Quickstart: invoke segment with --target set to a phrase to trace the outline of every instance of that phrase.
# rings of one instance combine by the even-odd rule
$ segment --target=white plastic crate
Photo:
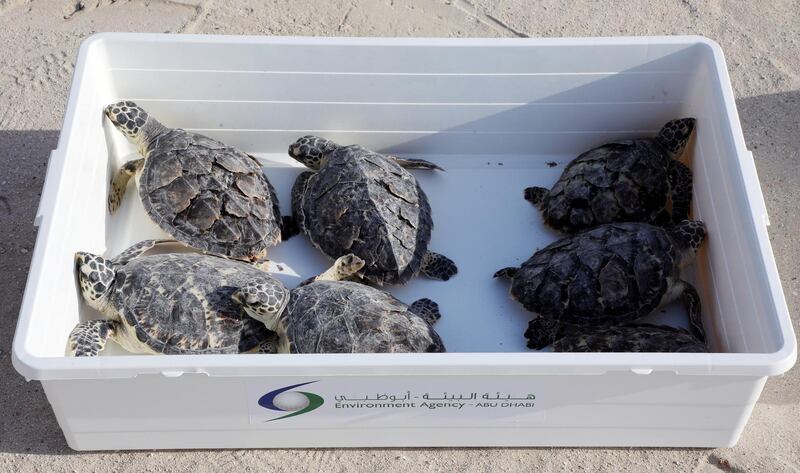
[[[768,376],[783,374],[796,360],[796,343],[766,229],[767,216],[752,157],[745,146],[721,49],[713,42],[697,37],[549,39],[360,39],[188,36],[108,33],[87,39],[80,50],[60,142],[50,160],[37,220],[40,228],[13,348],[14,367],[26,378],[40,380],[70,447],[80,450],[265,447],[562,445],[585,446],[728,446],[736,442]],[[344,144],[359,143],[372,149],[433,160],[447,169],[446,173],[414,171],[431,200],[435,223],[431,248],[455,259],[461,272],[447,283],[418,279],[390,291],[406,302],[425,296],[440,302],[443,317],[437,328],[450,352],[437,354],[132,356],[112,345],[98,358],[65,358],[66,336],[78,321],[98,316],[83,303],[74,279],[73,253],[80,250],[113,255],[140,239],[164,236],[146,217],[132,185],[121,210],[110,218],[105,209],[108,178],[136,150],[103,118],[102,107],[119,99],[135,100],[166,125],[199,131],[260,156],[287,213],[292,179],[303,169],[285,154],[289,144],[304,133],[319,134]],[[617,139],[652,135],[667,120],[686,115],[698,118],[696,138],[689,148],[695,179],[692,215],[705,221],[710,235],[690,276],[701,293],[705,324],[714,354],[573,354],[528,351],[522,334],[531,315],[508,297],[507,283],[491,279],[496,269],[523,261],[558,235],[542,226],[540,214],[521,198],[524,186],[552,184],[570,159],[588,148]],[[300,235],[270,251],[270,258],[284,267],[278,276],[291,287],[330,264]],[[685,315],[679,303],[655,318],[685,325]],[[282,388],[307,383],[274,397]]]

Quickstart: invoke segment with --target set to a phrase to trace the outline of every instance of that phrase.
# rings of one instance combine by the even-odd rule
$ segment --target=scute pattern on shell
[[[559,240],[537,252],[522,265],[512,280],[511,295],[529,310],[548,318],[568,323],[594,326],[605,323],[622,323],[645,315],[657,307],[667,290],[668,278],[675,274],[677,253],[665,229],[651,225],[634,223],[605,224],[591,230]]]
[[[444,347],[440,338],[429,324],[417,315],[409,311],[409,307],[386,292],[354,282],[340,281],[318,281],[292,290],[290,300],[284,313],[287,323],[289,339],[293,341],[293,353],[388,353],[411,352],[444,352]]]
[[[308,235],[312,243],[324,253],[333,258],[352,253],[365,260],[364,277],[375,284],[403,283],[418,273],[430,239],[433,225],[429,201],[413,175],[389,159],[356,145],[339,148],[329,154],[327,164],[318,172],[298,180],[296,186],[305,185],[305,190],[293,190],[293,211],[303,232]]]
[[[151,144],[139,184],[139,191],[144,207],[152,219],[169,234],[188,245],[201,250],[238,258],[256,258],[261,256],[267,248],[280,242],[280,213],[275,192],[256,160],[250,156],[215,140],[179,129],[174,129],[160,136]]]
[[[654,325],[641,323],[617,326],[603,327],[569,334],[554,342],[553,350],[557,352],[708,352],[706,345],[684,329],[660,325]]]
[[[571,232],[605,223],[626,221],[656,223],[662,216],[667,204],[670,190],[668,180],[671,157],[652,139],[641,139],[610,143],[588,151],[579,156],[567,166],[543,203],[543,215],[548,224],[557,229]]]
[[[115,289],[109,296],[112,307],[118,310],[123,323],[135,330],[137,339],[158,353],[171,354],[199,354],[239,353],[254,349],[272,333],[261,323],[250,318],[231,298],[235,289],[252,280],[268,278],[267,274],[248,264],[216,257],[194,254],[161,254],[135,258],[117,270]]]

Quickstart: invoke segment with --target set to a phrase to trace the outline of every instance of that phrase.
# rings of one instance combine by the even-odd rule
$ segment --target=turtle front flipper
[[[438,304],[430,299],[423,298],[414,302],[409,306],[409,310],[423,319],[430,325],[434,325],[441,317]]]
[[[262,354],[275,354],[279,353],[280,339],[277,335],[261,342],[258,346],[257,353]]]
[[[422,264],[420,270],[421,274],[431,279],[443,281],[446,281],[457,274],[458,270],[456,264],[446,256],[433,252],[428,251],[422,259]]]
[[[527,347],[533,349],[541,349],[552,344],[564,334],[564,326],[556,320],[548,317],[539,316],[529,322],[528,327],[524,335],[528,340]]]
[[[114,214],[121,204],[123,198],[129,181],[132,177],[142,169],[145,159],[141,158],[142,159],[132,160],[125,163],[116,174],[111,181],[110,186],[110,191],[108,197],[108,209],[111,214]]]
[[[271,341],[266,341],[259,345],[257,353],[262,354],[278,354],[278,346],[275,341],[269,340]]]
[[[407,169],[421,169],[434,170],[445,171],[444,169],[436,164],[426,160],[421,159],[409,158],[402,158],[394,156],[387,156],[400,166]]]
[[[72,331],[68,339],[68,355],[76,357],[89,356],[97,356],[104,348],[109,338],[113,338],[117,336],[120,325],[118,322],[109,320],[92,320],[79,323]]]
[[[316,281],[342,281],[356,275],[365,265],[365,261],[359,257],[353,254],[348,254],[337,259],[331,267],[319,275],[300,284],[303,285]]]
[[[176,243],[176,240],[166,239],[152,239],[148,240],[144,240],[132,246],[125,250],[116,257],[112,259],[112,262],[119,265],[124,264],[156,246],[163,244]]]
[[[672,204],[672,223],[676,224],[688,218],[692,192],[693,180],[691,171],[687,166],[680,162],[672,160],[669,171],[669,180]]]

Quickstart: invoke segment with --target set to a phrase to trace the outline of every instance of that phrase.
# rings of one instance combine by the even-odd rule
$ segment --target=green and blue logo
[[[313,393],[301,391],[291,391],[292,389],[317,382],[319,380],[292,385],[274,390],[265,394],[258,400],[258,404],[262,407],[268,409],[281,412],[288,412],[287,414],[267,421],[268,422],[287,418],[311,412],[324,404],[324,399],[320,396]]]

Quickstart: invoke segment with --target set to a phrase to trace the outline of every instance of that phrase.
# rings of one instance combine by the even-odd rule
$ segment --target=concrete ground
[[[800,375],[796,369],[769,381],[738,446],[731,449],[708,450],[654,449],[507,449],[222,451],[110,453],[75,454],[66,445],[38,382],[27,383],[11,367],[11,343],[36,233],[32,223],[50,150],[55,149],[79,42],[92,33],[102,31],[182,32],[224,34],[371,36],[583,36],[700,34],[717,40],[725,51],[748,147],[753,150],[771,218],[770,235],[791,312],[800,309],[800,211],[800,54],[800,3],[796,0],[761,2],[712,0],[606,1],[444,0],[335,0],[318,4],[310,0],[216,1],[173,0],[157,1],[90,0],[79,2],[48,0],[0,0],[0,261],[2,313],[0,335],[0,470],[9,472],[302,471],[308,469],[324,471],[552,471],[767,471],[800,471]]]

